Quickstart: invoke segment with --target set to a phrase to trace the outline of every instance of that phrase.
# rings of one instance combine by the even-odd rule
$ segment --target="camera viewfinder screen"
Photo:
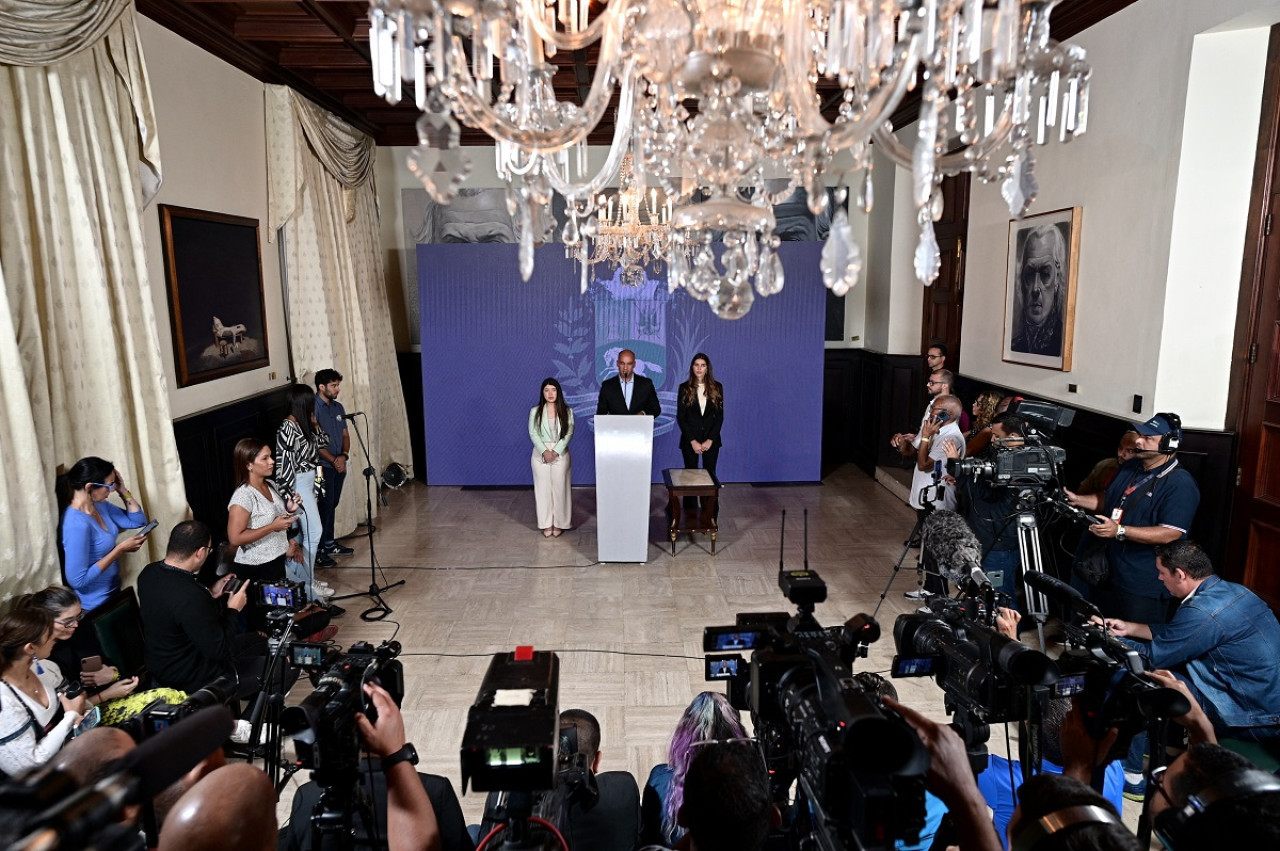
[[[1085,689],[1085,674],[1062,675],[1054,686],[1054,690],[1057,697],[1062,698],[1068,697],[1082,693]]]
[[[260,586],[263,604],[270,606],[291,608],[294,604],[292,591],[287,587],[264,584]]]
[[[933,674],[935,658],[927,655],[926,657],[894,657],[892,668],[892,677],[914,677],[929,676]]]
[[[730,657],[706,657],[706,664],[705,679],[708,681],[732,679],[738,675],[743,661],[742,657],[732,656]]]
[[[703,651],[712,652],[735,650],[748,650],[756,648],[760,633],[746,629],[726,630],[708,627],[704,631]]]
[[[306,667],[320,667],[323,663],[323,657],[324,651],[322,647],[317,646],[301,645],[296,644],[292,646],[292,662],[295,666]]]

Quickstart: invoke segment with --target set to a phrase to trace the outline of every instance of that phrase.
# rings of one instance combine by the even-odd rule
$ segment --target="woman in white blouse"
[[[63,683],[63,676],[57,665],[46,658],[55,643],[52,617],[48,612],[29,606],[19,606],[0,618],[0,762],[0,771],[13,775],[45,763],[59,750],[79,723],[87,709],[87,696],[82,692],[74,700],[58,694],[57,690]]]
[[[302,561],[304,551],[298,540],[289,538],[288,531],[296,522],[297,505],[287,506],[284,498],[267,480],[276,469],[271,448],[262,441],[246,437],[238,442],[232,452],[236,487],[228,507],[228,541],[237,547],[234,568],[235,576],[261,583],[271,583],[285,578],[285,558]],[[254,593],[250,593],[246,616],[250,629],[261,630],[266,627],[265,610]]]
[[[533,448],[531,463],[533,475],[538,526],[545,537],[558,536],[571,525],[572,510],[571,491],[571,461],[567,448],[574,431],[574,412],[567,406],[559,383],[553,378],[546,378],[541,385],[539,402],[529,412],[528,429]]]

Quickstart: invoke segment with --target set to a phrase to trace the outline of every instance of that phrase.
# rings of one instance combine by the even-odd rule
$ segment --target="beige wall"
[[[157,333],[166,368],[173,416],[178,418],[283,385],[288,382],[288,357],[280,266],[276,242],[268,242],[264,85],[141,15],[138,25],[148,69],[159,130],[164,181],[156,200],[144,213],[151,287],[158,324]],[[185,388],[176,387],[170,315],[161,244],[158,204],[167,204],[258,219],[270,366]]]

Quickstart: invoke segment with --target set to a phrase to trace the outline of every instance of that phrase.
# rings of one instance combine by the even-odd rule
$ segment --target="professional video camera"
[[[1066,648],[1058,658],[1060,676],[1055,688],[1057,697],[1075,696],[1081,705],[1087,729],[1094,738],[1101,739],[1111,727],[1117,728],[1119,735],[1110,752],[1110,759],[1123,758],[1133,737],[1156,720],[1176,717],[1190,711],[1190,703],[1181,692],[1158,684],[1147,676],[1145,662],[1133,646],[1112,635],[1101,619],[1100,612],[1075,589],[1055,578],[1041,573],[1027,573],[1027,581],[1051,599],[1063,604],[1080,616],[1081,624],[1065,623]]]
[[[1051,685],[1058,677],[1057,665],[1047,655],[1001,633],[994,626],[995,612],[976,597],[961,599],[934,597],[928,603],[929,612],[901,614],[894,625],[896,655],[893,664],[893,677],[933,676],[944,692],[947,711],[961,711],[983,724],[1022,720],[1027,717],[1026,689]],[[981,742],[967,742],[971,747]]]
[[[149,704],[138,714],[121,726],[140,742],[168,729],[177,723],[203,709],[228,704],[235,698],[237,686],[234,677],[223,676],[191,694],[180,704],[172,704],[163,699],[158,699]]]
[[[1065,449],[1048,444],[1058,427],[1071,425],[1075,411],[1045,402],[1023,400],[1014,404],[1009,411],[1023,419],[1027,426],[1022,445],[1017,447],[1004,447],[997,445],[994,456],[967,458],[948,463],[950,473],[957,478],[966,477],[1012,487],[1044,486],[1056,489],[1060,480],[1060,471],[1066,457]]]
[[[770,773],[775,799],[783,803],[793,782],[799,780],[795,811],[797,840],[813,839],[822,850],[891,848],[897,838],[916,837],[923,823],[923,779],[929,759],[916,733],[895,713],[880,703],[889,685],[879,677],[866,672],[853,674],[852,665],[880,635],[879,625],[868,614],[857,615],[840,627],[822,628],[813,617],[814,605],[826,599],[827,587],[815,571],[779,569],[779,585],[798,613],[739,613],[733,626],[707,627],[704,631],[704,651],[752,650],[749,665],[736,664],[737,675],[730,675],[730,699],[737,708],[748,708]],[[741,657],[711,657],[707,661],[708,675],[721,680],[720,662]]]
[[[298,706],[286,708],[279,722],[284,733],[293,737],[298,763],[304,768],[314,771],[316,780],[323,785],[329,782],[328,778],[358,768],[361,745],[354,717],[358,711],[376,722],[376,710],[363,690],[365,683],[374,683],[387,690],[398,705],[404,699],[403,665],[395,658],[402,652],[399,642],[385,641],[375,649],[369,642],[357,642],[335,660],[320,677],[313,692]]]
[[[576,804],[585,812],[596,803],[598,791],[585,754],[578,753],[576,729],[559,730],[558,690],[559,662],[555,653],[520,647],[514,652],[494,655],[468,717],[460,752],[462,787],[493,793],[487,800],[482,828],[497,847],[530,849],[559,847],[556,832],[564,833],[568,808]]]

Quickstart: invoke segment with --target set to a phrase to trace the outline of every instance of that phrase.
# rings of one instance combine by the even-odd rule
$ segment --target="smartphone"
[[[248,580],[242,577],[234,577],[226,584],[225,589],[227,595],[229,596],[235,594]]]
[[[81,673],[94,673],[100,671],[103,667],[102,658],[98,655],[83,658],[81,662]]]
[[[148,534],[158,526],[159,522],[158,520],[152,520],[134,534],[138,536],[144,536]]]

